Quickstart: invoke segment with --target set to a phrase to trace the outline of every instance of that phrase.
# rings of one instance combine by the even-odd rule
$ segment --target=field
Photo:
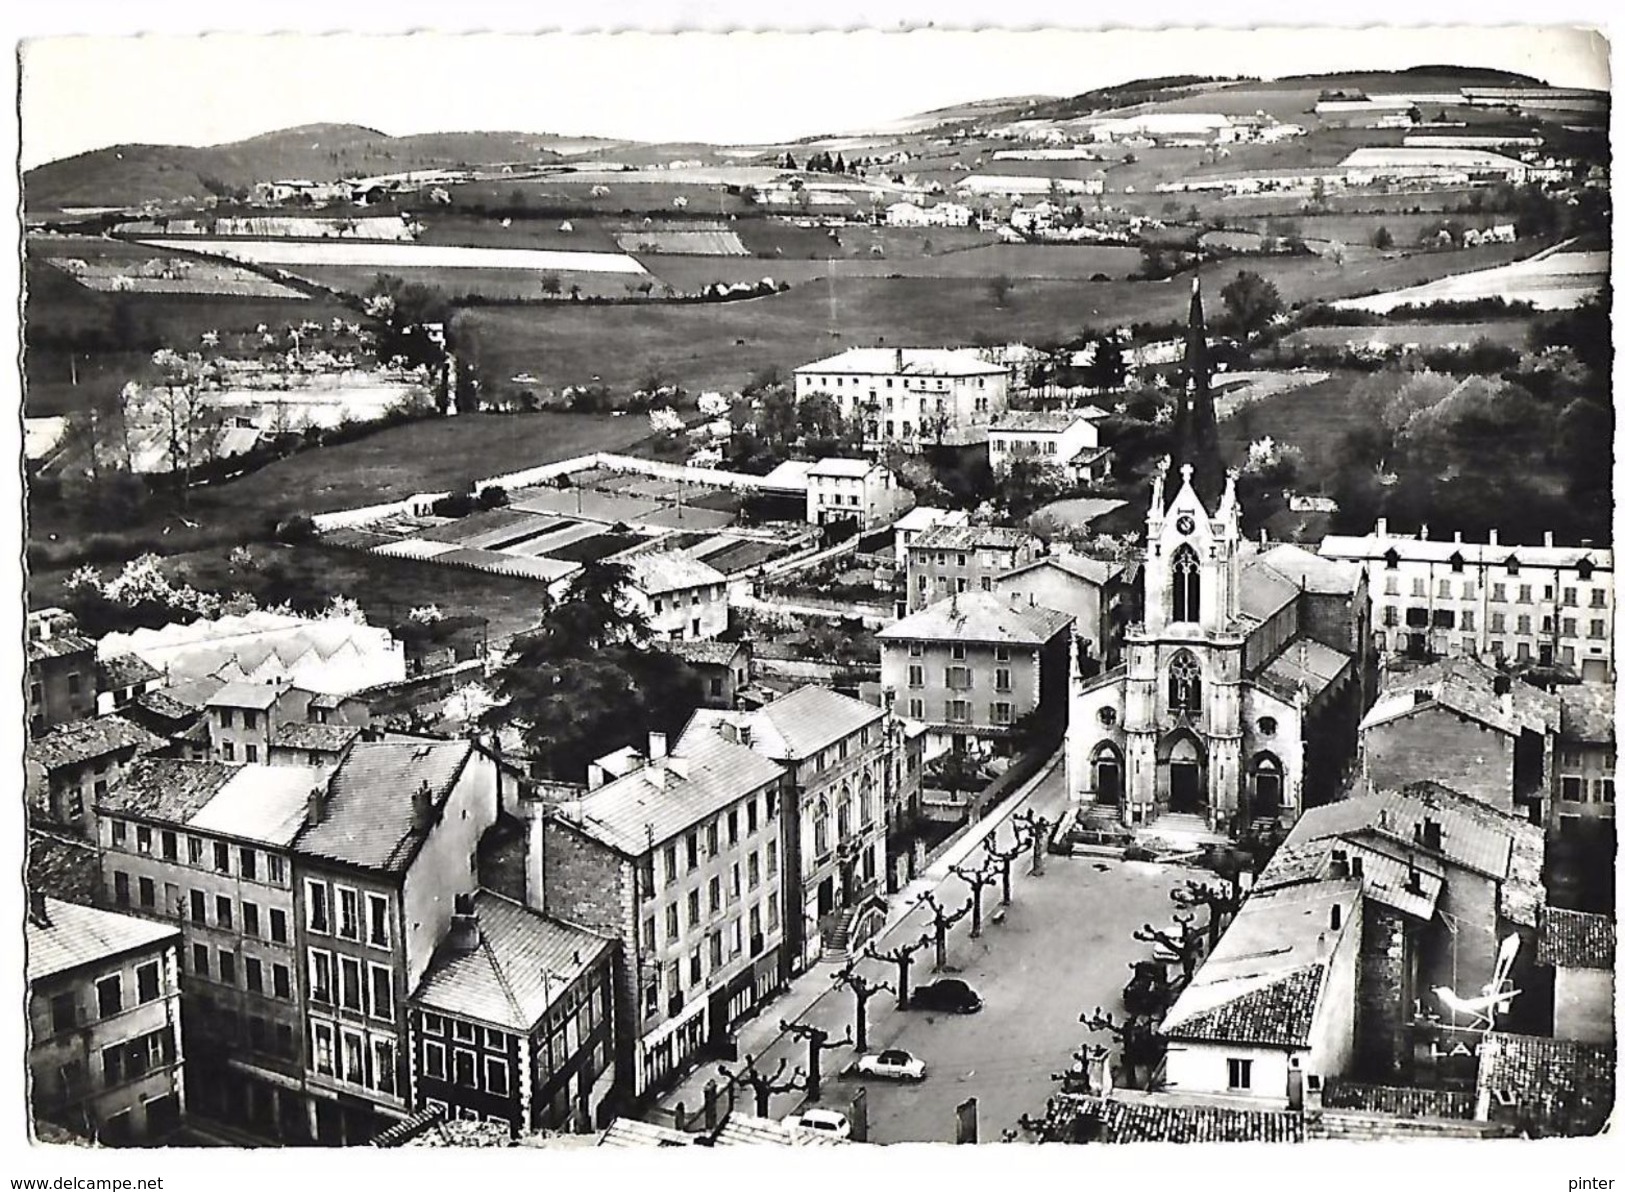
[[[206,219],[167,219],[160,223],[149,220],[123,223],[116,229],[119,234],[133,236],[184,236],[277,237],[315,239],[376,240],[406,242],[413,239],[409,226],[398,216],[359,216],[351,218],[274,215],[231,216]]]
[[[1311,241],[1339,241],[1352,247],[1367,244],[1378,227],[1386,227],[1396,246],[1403,247],[1414,245],[1426,230],[1437,227],[1446,217],[1438,212],[1418,214],[1395,212],[1357,215],[1335,213],[1320,215],[1299,214],[1287,216],[1300,230],[1298,234]],[[1481,229],[1512,221],[1511,217],[1488,214],[1452,214],[1447,218],[1467,228]],[[1235,221],[1237,227],[1246,226],[1261,231],[1265,230],[1267,219],[1255,218]]]
[[[1138,249],[1116,246],[1024,245],[990,245],[928,257],[869,258],[816,260],[684,258],[649,255],[639,257],[646,269],[679,290],[687,291],[712,282],[755,282],[764,277],[793,284],[833,277],[839,279],[937,278],[973,281],[1004,275],[1015,279],[1089,279],[1100,273],[1119,280],[1140,267],[1142,259]]]
[[[291,266],[290,274],[340,293],[365,294],[384,271],[407,282],[421,284],[437,289],[454,301],[476,296],[488,301],[570,301],[572,286],[584,297],[627,298],[628,287],[655,280],[644,274],[637,275],[552,269],[546,270],[465,268],[431,268],[328,265]],[[557,278],[560,289],[550,296],[544,288],[544,278]]]
[[[1003,306],[995,305],[985,287],[949,277],[879,278],[842,275],[818,284],[800,285],[778,295],[719,305],[674,306],[658,304],[586,307],[565,303],[522,311],[476,310],[466,316],[481,338],[482,358],[494,378],[529,372],[545,385],[559,387],[599,377],[612,387],[631,388],[652,363],[666,367],[690,390],[736,388],[768,364],[788,369],[851,347],[875,343],[925,345],[1052,341],[1141,321],[1178,320],[1188,310],[1189,290],[1185,275],[1163,282],[1015,279]],[[1534,250],[1532,245],[1498,245],[1449,253],[1394,254],[1339,266],[1319,256],[1223,261],[1203,268],[1204,288],[1214,295],[1242,269],[1260,271],[1273,280],[1287,304],[1367,293],[1428,281],[1459,270],[1502,263]],[[764,274],[780,263],[755,262]]]
[[[593,195],[594,183],[563,174],[534,179],[475,182],[448,188],[454,210],[475,207],[511,210],[545,210],[550,212],[611,215],[673,212],[675,200],[682,197],[691,212],[722,215],[745,213],[756,209],[739,195],[730,195],[718,187],[689,180],[630,184],[616,180],[604,183],[608,193]]]
[[[409,268],[563,271],[642,274],[642,267],[625,254],[508,248],[490,248],[374,242],[243,240],[154,240],[146,242],[158,248],[181,249],[257,264],[276,266],[345,266],[389,270]]]
[[[46,257],[45,263],[61,271],[86,288],[97,292],[116,293],[206,295],[230,297],[273,298],[303,301],[308,295],[242,268],[224,263],[155,255],[140,261],[119,262],[110,259],[90,260],[74,257]]]
[[[1567,309],[1600,292],[1608,273],[1610,255],[1606,252],[1567,252],[1547,254],[1494,268],[1484,268],[1362,298],[1345,299],[1334,305],[1383,313],[1402,305],[1420,305],[1448,301],[1472,301],[1496,296],[1511,301],[1529,301],[1539,310]]]
[[[705,228],[677,229],[667,226],[621,232],[615,235],[615,241],[623,252],[697,255],[704,256],[746,256],[748,251],[736,233],[730,230]]]
[[[1471,345],[1484,340],[1521,349],[1528,343],[1530,320],[1511,319],[1485,322],[1459,324],[1391,323],[1379,326],[1333,327],[1313,327],[1299,329],[1282,341],[1284,347],[1360,347],[1369,345],[1412,346],[1422,349]]]

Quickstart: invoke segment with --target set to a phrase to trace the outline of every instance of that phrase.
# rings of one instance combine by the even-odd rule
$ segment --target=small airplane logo
[[[1464,1017],[1469,1020],[1465,1025],[1467,1029],[1479,1029],[1487,1032],[1494,1029],[1496,1016],[1508,1012],[1513,999],[1522,992],[1511,987],[1510,970],[1519,949],[1519,937],[1513,935],[1504,940],[1499,951],[1493,978],[1481,988],[1480,997],[1462,998],[1451,987],[1435,986],[1433,992],[1443,1007],[1451,1012],[1453,1017]]]

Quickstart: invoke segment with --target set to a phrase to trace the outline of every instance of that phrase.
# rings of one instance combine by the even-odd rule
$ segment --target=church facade
[[[1267,819],[1289,825],[1304,806],[1333,799],[1353,758],[1359,718],[1368,700],[1369,620],[1362,572],[1287,544],[1267,549],[1244,540],[1234,474],[1223,473],[1207,380],[1199,292],[1193,292],[1191,341],[1187,349],[1188,384],[1175,416],[1175,474],[1165,467],[1154,479],[1146,526],[1143,619],[1126,630],[1123,665],[1088,679],[1072,668],[1066,759],[1067,781],[1073,801],[1126,826],[1153,824],[1164,816],[1196,817],[1214,832],[1234,832]]]

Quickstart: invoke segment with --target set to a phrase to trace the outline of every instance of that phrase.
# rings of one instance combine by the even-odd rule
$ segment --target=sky
[[[932,30],[893,32],[469,35],[244,34],[39,37],[22,44],[22,167],[121,142],[213,144],[307,123],[356,123],[391,133],[490,129],[648,140],[750,143],[863,130],[897,118],[969,100],[1031,94],[1069,95],[1134,78],[1185,73],[1262,76],[1442,63],[1496,67],[1528,73],[1556,85],[1609,87],[1606,47],[1599,37],[1573,29],[1459,28],[1416,29],[1011,31]]]

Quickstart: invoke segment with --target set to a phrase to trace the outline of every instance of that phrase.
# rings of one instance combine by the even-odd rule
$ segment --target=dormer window
[[[1577,565],[1577,571],[1578,577],[1582,580],[1590,580],[1595,566],[1589,558],[1582,558]]]
[[[1459,551],[1452,554],[1450,561],[1452,571],[1456,573],[1461,573],[1464,569],[1464,559]]]
[[[1515,576],[1519,574],[1519,564],[1515,555],[1508,557],[1505,565],[1508,576]]]
[[[1397,569],[1399,561],[1399,555],[1396,549],[1390,548],[1384,555],[1385,567],[1390,570]]]

